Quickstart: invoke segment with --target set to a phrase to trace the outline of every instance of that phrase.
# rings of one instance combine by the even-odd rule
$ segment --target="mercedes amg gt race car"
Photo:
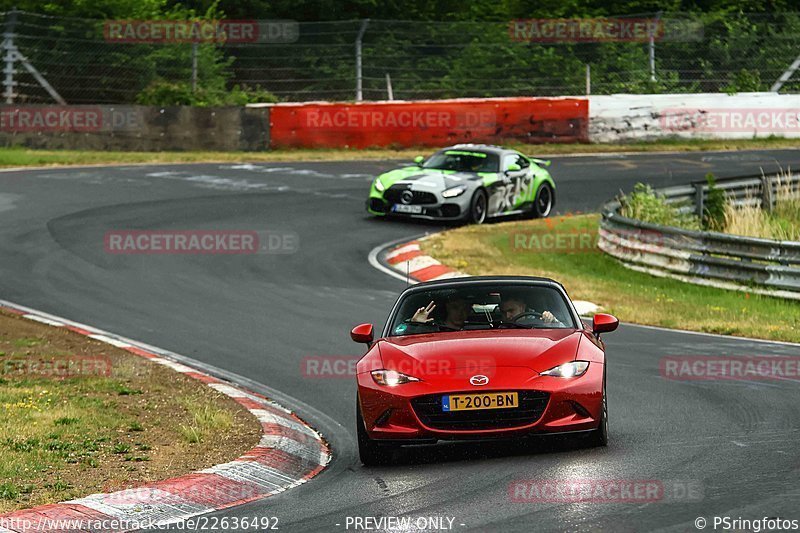
[[[357,439],[361,461],[367,466],[388,463],[397,446],[451,440],[513,438],[537,435],[582,433],[592,445],[605,446],[608,438],[608,414],[606,396],[605,348],[599,334],[617,329],[618,319],[606,314],[595,314],[592,328],[582,322],[563,286],[547,278],[511,277],[473,277],[422,283],[406,289],[395,303],[380,338],[373,340],[373,325],[364,323],[351,330],[352,340],[369,345],[367,353],[357,362]]]
[[[367,203],[368,212],[377,216],[403,216],[434,220],[448,220],[479,224],[492,217],[521,214],[537,217],[547,217],[552,211],[555,201],[555,183],[546,168],[550,161],[530,158],[514,150],[488,145],[461,144],[440,150],[426,160],[420,155],[415,160],[416,164],[390,171],[379,176],[373,181]]]

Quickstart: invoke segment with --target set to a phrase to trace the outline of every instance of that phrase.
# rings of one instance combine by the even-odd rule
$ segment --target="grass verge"
[[[572,217],[503,223],[463,227],[432,236],[422,242],[423,250],[451,267],[473,275],[530,275],[550,277],[563,283],[573,299],[594,302],[626,322],[705,332],[793,342],[800,342],[800,315],[797,311],[797,302],[739,292],[699,286],[631,271],[601,252],[596,245],[596,239],[599,215],[582,215]],[[542,239],[546,235],[562,239]]]
[[[181,475],[234,459],[257,444],[261,434],[260,425],[247,411],[232,400],[199,382],[124,351],[60,328],[51,327],[0,312],[0,428],[0,513],[79,497],[98,492],[107,492]],[[194,436],[187,435],[183,428],[190,429]]]
[[[264,162],[407,159],[411,160],[416,155],[432,153],[433,148],[385,149],[287,149],[259,152],[125,152],[103,151],[47,150],[12,147],[0,149],[0,167],[50,166],[106,164],[232,162]],[[640,142],[609,144],[527,144],[510,142],[508,146],[534,156],[548,156],[618,152],[705,151],[771,149],[786,149],[799,147],[796,140],[779,138],[744,140],[667,140],[655,142]]]

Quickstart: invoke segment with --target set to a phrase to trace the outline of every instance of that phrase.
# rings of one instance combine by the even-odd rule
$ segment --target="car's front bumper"
[[[444,202],[432,204],[414,205],[398,207],[398,204],[392,204],[379,197],[370,197],[367,202],[366,208],[369,213],[378,216],[383,216],[409,218],[414,218],[426,220],[432,220],[455,221],[463,219],[466,215],[466,210],[459,203],[451,202]],[[405,212],[397,211],[397,209],[404,209],[413,210],[419,212]]]
[[[425,380],[391,387],[377,385],[369,373],[358,374],[359,401],[368,434],[372,439],[411,444],[449,440],[496,439],[543,434],[576,432],[592,430],[598,428],[602,406],[603,364],[593,362],[585,374],[577,378],[560,378],[537,375],[521,384],[518,376],[521,369],[510,371],[499,369],[491,379],[491,387],[465,387],[463,379],[445,381],[435,386]],[[431,418],[420,412],[418,399],[448,394],[481,393],[487,392],[513,392],[546,395],[546,403],[540,414],[508,426],[508,420],[502,421],[503,427],[492,427],[492,423],[464,430],[443,427],[441,422],[431,423]],[[485,410],[485,417],[491,419],[493,410]],[[495,426],[501,424],[499,414]]]

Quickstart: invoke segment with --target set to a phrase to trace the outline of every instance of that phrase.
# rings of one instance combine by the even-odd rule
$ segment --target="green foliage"
[[[755,70],[742,69],[735,73],[729,83],[724,89],[726,93],[731,94],[741,92],[755,92],[767,90],[761,80],[760,72]]]
[[[115,454],[125,454],[129,452],[131,448],[130,444],[124,443],[118,443],[113,446],[112,451]]]
[[[693,230],[700,230],[700,220],[695,215],[681,213],[678,205],[668,203],[663,195],[655,192],[651,186],[638,182],[634,187],[634,191],[620,199],[622,207],[621,214],[626,217],[650,223]]]
[[[144,105],[167,106],[195,106],[202,107],[225,106],[241,106],[250,103],[274,103],[278,101],[277,97],[260,87],[252,88],[235,85],[231,90],[225,90],[224,87],[212,88],[200,87],[193,92],[190,84],[185,82],[173,83],[162,80],[156,80],[143,90],[137,97],[137,103]]]
[[[167,0],[76,0],[67,2],[55,0],[46,1],[38,0],[0,0],[0,11],[8,11],[14,8],[21,10],[56,16],[107,19],[127,19],[155,18],[166,11]]]
[[[715,176],[711,173],[706,174],[706,180],[709,188],[703,204],[703,210],[702,221],[703,229],[713,231],[724,231],[726,223],[726,214],[727,198],[723,190],[717,187]]]
[[[789,0],[474,0],[418,0],[379,2],[375,0],[304,0],[76,0],[72,2],[29,0],[0,0],[0,10],[16,8],[55,17],[84,17],[96,20],[32,18],[21,24],[42,47],[24,51],[33,63],[48,66],[47,76],[60,91],[81,82],[88,85],[64,96],[69,101],[91,98],[98,102],[137,102],[161,105],[237,105],[278,100],[274,95],[291,94],[293,99],[352,99],[355,85],[353,47],[362,20],[371,19],[364,37],[364,93],[367,99],[386,98],[385,76],[390,73],[396,99],[584,94],[586,64],[591,66],[592,94],[765,91],[796,57],[800,38],[800,16],[787,11],[798,8]],[[116,19],[220,20],[225,19],[284,19],[325,24],[302,25],[297,43],[286,45],[222,46],[211,44],[197,45],[197,91],[188,90],[192,74],[192,44],[103,44],[103,20]],[[509,38],[508,21],[531,18],[654,17],[658,11],[666,21],[688,17],[702,28],[703,37],[696,40],[667,39],[656,44],[654,80],[651,74],[646,42],[565,43],[524,43]],[[74,72],[61,58],[80,58],[93,66],[90,74]],[[796,76],[785,85],[785,92],[800,91],[800,77]],[[257,80],[261,87],[245,87]]]
[[[5,500],[15,500],[19,496],[20,490],[14,483],[8,482],[0,483],[0,499]]]

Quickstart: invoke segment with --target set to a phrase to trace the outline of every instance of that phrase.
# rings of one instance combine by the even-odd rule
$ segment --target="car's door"
[[[531,162],[519,153],[512,152],[504,155],[501,161],[501,170],[498,182],[498,195],[500,199],[498,203],[498,212],[502,213],[519,210],[523,204],[532,200],[530,193],[532,181]]]
[[[527,203],[533,202],[535,197],[535,191],[533,188],[535,175],[534,174],[534,167],[529,159],[522,154],[516,153],[516,162],[520,167],[521,170],[517,179],[517,190],[515,198],[515,209],[518,209]]]

